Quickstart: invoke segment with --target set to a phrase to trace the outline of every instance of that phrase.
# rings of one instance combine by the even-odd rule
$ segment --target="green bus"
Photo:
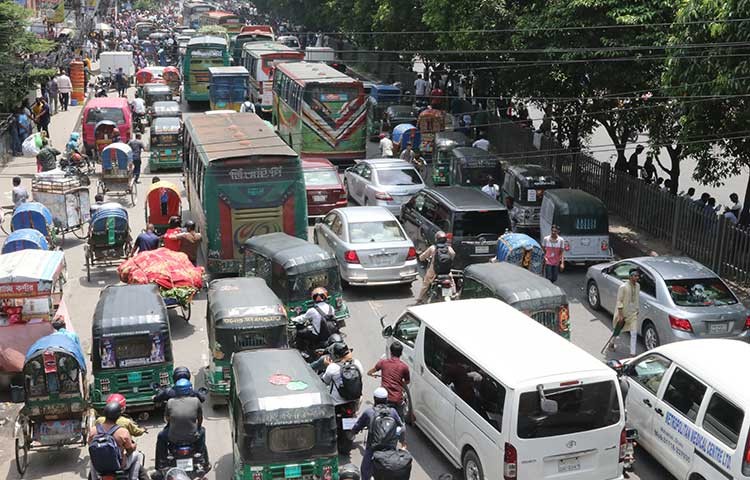
[[[282,232],[307,240],[307,210],[305,184],[299,156],[286,145],[259,116],[248,113],[211,113],[189,115],[185,120],[184,134],[183,161],[187,192],[192,216],[203,235],[201,250],[208,273],[219,275],[239,273],[242,256],[241,247],[246,239],[256,235],[275,232]]]
[[[225,38],[211,36],[199,36],[191,39],[188,43],[183,61],[183,96],[188,101],[209,101],[208,87],[209,83],[209,67],[229,66],[228,44]]]
[[[304,158],[324,158],[339,166],[353,164],[355,160],[366,158],[367,102],[362,83],[323,63],[296,62],[276,65],[273,84],[273,121],[281,137]]]

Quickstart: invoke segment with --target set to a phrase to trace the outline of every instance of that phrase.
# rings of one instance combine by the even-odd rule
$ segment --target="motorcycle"
[[[207,460],[201,452],[197,451],[195,444],[183,443],[175,444],[169,443],[167,447],[167,453],[165,468],[157,469],[151,475],[151,480],[163,480],[167,474],[171,469],[176,468],[185,472],[188,478],[201,480],[205,478],[211,467]]]
[[[312,363],[327,353],[326,349],[328,342],[322,343],[314,331],[311,323],[301,315],[293,318],[289,321],[287,329],[290,346],[298,350],[307,363]],[[336,331],[331,334],[340,333],[340,332]]]
[[[428,291],[427,298],[425,303],[449,302],[455,299],[456,294],[455,293],[453,280],[450,275],[442,274],[444,275],[437,275],[432,282]]]
[[[633,471],[633,467],[635,462],[635,456],[634,449],[637,444],[638,434],[637,429],[626,427],[623,432],[624,438],[624,443],[621,443],[620,455],[623,465],[623,473],[628,479],[628,473]],[[626,364],[618,360],[610,360],[606,364],[616,372],[620,385],[624,402],[626,398],[629,390],[629,385],[626,379],[623,378]],[[625,414],[627,420],[627,410]]]
[[[348,456],[353,448],[355,435],[352,433],[352,429],[357,419],[357,414],[359,407],[359,400],[344,404],[336,405],[335,411],[337,430],[337,446],[339,454]]]
[[[65,172],[66,176],[74,177],[78,179],[82,186],[89,186],[91,182],[89,176],[95,172],[93,166],[88,158],[76,153],[63,155],[60,160],[59,163],[60,168]]]

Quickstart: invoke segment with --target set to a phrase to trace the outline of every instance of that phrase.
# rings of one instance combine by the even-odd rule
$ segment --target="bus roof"
[[[240,75],[248,76],[249,74],[247,70],[244,66],[225,66],[221,67],[209,67],[208,70],[210,75],[215,77],[220,76],[242,76]]]
[[[187,47],[200,46],[205,46],[209,47],[216,46],[227,47],[227,42],[224,38],[216,36],[210,36],[206,35],[192,38],[188,43]]]
[[[212,17],[220,18],[229,16],[232,17],[237,17],[237,15],[230,12],[213,10],[215,11],[209,11],[204,13],[205,16]]]
[[[260,41],[258,42],[253,42],[244,44],[243,49],[253,56],[261,56],[265,54],[278,53],[284,53],[297,54],[300,58],[304,58],[304,53],[279,43],[272,41]],[[253,33],[239,34],[241,35],[252,35]]]
[[[191,136],[205,163],[243,157],[263,155],[283,156],[297,158],[297,153],[290,148],[261,118],[254,114],[233,112],[211,115],[191,115],[185,121],[185,129]]]
[[[354,79],[324,63],[295,62],[291,63],[278,64],[276,68],[284,72],[292,79],[301,85],[309,83],[327,83],[334,84],[349,83],[362,85],[362,82]]]

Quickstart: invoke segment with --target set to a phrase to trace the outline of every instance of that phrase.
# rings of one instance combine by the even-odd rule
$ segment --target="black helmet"
[[[184,470],[177,468],[172,468],[166,473],[165,480],[190,480],[190,478]]]
[[[113,422],[117,420],[121,416],[122,412],[122,408],[119,402],[115,401],[111,401],[105,405],[103,411],[104,417],[108,420]]]
[[[173,383],[176,383],[180,379],[184,379],[191,380],[191,372],[187,367],[181,366],[174,369],[173,373],[172,378]]]
[[[440,244],[447,242],[447,234],[443,231],[441,230],[435,233],[435,243]]]
[[[342,336],[338,333],[334,333],[328,337],[326,344],[326,346],[330,346],[335,344],[338,343],[343,343],[344,341]]]
[[[344,342],[340,342],[332,345],[331,349],[334,357],[338,359],[342,358],[348,354],[350,350],[348,346]]]
[[[193,220],[189,220],[185,222],[184,226],[187,230],[191,230],[195,229],[196,225],[194,221]]]

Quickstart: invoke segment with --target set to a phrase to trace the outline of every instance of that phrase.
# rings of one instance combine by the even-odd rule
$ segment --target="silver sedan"
[[[333,210],[315,225],[314,234],[314,242],[335,256],[339,265],[342,280],[354,285],[409,284],[417,278],[417,256],[414,246],[393,214],[383,207],[347,207]]]
[[[641,270],[640,314],[638,320],[638,331],[643,337],[646,348],[650,350],[660,345],[677,341],[699,338],[733,337],[747,340],[750,333],[750,320],[746,309],[722,280],[712,271],[694,260],[684,257],[659,256],[633,258],[615,262],[596,265],[589,268],[586,275],[587,299],[590,306],[595,309],[603,308],[609,312],[615,311],[618,289],[628,278],[630,269],[637,268]]]
[[[396,215],[400,214],[400,206],[425,187],[424,181],[413,165],[403,160],[385,158],[387,159],[371,159],[363,160],[346,170],[344,181],[349,195],[357,204],[365,206],[383,206]]]

